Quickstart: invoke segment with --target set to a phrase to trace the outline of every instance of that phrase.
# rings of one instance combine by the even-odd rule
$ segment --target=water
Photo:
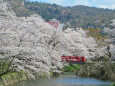
[[[9,86],[110,86],[111,82],[107,81],[104,81],[92,78],[79,78],[75,76],[70,75],[72,76],[67,76],[53,77],[51,79],[45,78],[43,78],[35,80],[30,80],[19,83],[12,85]]]

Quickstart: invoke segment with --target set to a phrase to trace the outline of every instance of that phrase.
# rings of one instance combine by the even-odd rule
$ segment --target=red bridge
[[[58,28],[60,24],[59,22],[48,22],[50,25],[57,29],[58,29]]]
[[[85,62],[85,57],[81,56],[82,57],[76,56],[61,56],[61,60],[62,62],[65,61],[71,63],[80,64],[84,64]]]

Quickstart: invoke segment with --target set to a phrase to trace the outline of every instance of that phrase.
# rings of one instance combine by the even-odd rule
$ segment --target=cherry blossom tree
[[[87,58],[93,58],[98,55],[101,56],[103,55],[105,51],[104,48],[98,48],[98,44],[93,37],[88,37],[87,35],[87,31],[84,30],[80,28],[77,29],[77,31],[68,28],[68,29],[63,32],[52,27],[41,18],[41,16],[35,14],[28,17],[17,17],[13,11],[9,11],[8,8],[7,3],[5,2],[1,3],[0,4],[0,58],[8,58],[12,63],[12,64],[17,71],[23,70],[30,73],[31,75],[31,77],[35,78],[35,76],[41,76],[45,74],[49,76],[50,75],[49,71],[61,73],[60,69],[63,67],[63,63],[59,61],[61,61],[61,56],[65,55],[68,56],[74,56],[72,55],[80,56],[84,56]]]
[[[110,36],[110,39],[106,41],[110,42],[110,51],[112,55],[113,58],[115,58],[115,20],[112,20],[112,23],[110,28],[105,28],[104,31],[106,33]]]

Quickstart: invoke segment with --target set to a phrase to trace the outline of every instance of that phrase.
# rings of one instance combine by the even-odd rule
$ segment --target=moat
[[[111,82],[109,81],[103,81],[98,79],[92,78],[80,78],[73,75],[66,75],[58,77],[53,77],[49,79],[50,78],[43,78],[35,80],[30,80],[21,82],[13,85],[8,85],[11,86],[110,86]]]

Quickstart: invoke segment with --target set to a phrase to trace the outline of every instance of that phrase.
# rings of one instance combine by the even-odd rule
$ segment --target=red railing
[[[81,56],[82,57],[76,56],[61,56],[61,60],[63,61],[70,62],[85,62],[85,57]]]

